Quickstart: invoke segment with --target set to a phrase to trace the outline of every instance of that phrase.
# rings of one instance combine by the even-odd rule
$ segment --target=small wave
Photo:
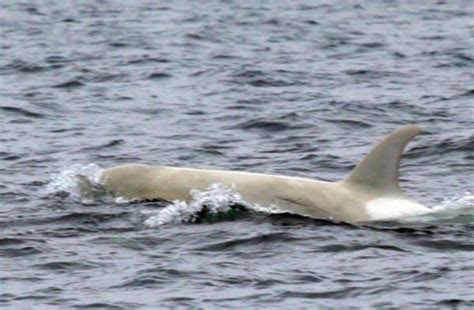
[[[30,111],[22,108],[5,106],[0,106],[0,110],[12,114],[23,116],[31,118],[44,118],[44,115],[39,113]]]
[[[372,124],[358,120],[349,119],[329,118],[323,120],[327,121],[325,122],[333,123],[337,124],[341,126],[346,126],[349,128],[358,129],[369,128],[373,127]]]
[[[201,251],[222,251],[236,248],[242,246],[261,246],[265,243],[284,242],[291,242],[297,240],[297,238],[293,237],[289,234],[280,232],[274,232],[276,233],[260,234],[250,237],[238,238],[234,238],[220,242],[205,245],[196,249],[196,250]]]
[[[45,241],[40,239],[26,238],[18,238],[10,237],[6,237],[4,238],[0,238],[0,247],[14,245],[18,245],[25,244],[29,242],[38,243],[46,243]]]
[[[44,61],[49,64],[61,64],[71,62],[71,60],[65,57],[58,55],[52,55],[45,58]]]
[[[23,73],[33,73],[45,71],[47,68],[40,65],[36,63],[23,60],[19,59],[15,59],[6,67],[8,67]]]
[[[108,149],[115,146],[122,145],[125,141],[122,139],[115,139],[101,145],[88,147],[86,147],[81,151],[98,151],[104,149]]]
[[[163,72],[157,71],[159,72],[154,72],[148,75],[148,79],[154,80],[159,79],[164,79],[172,77],[172,75],[165,72]]]
[[[72,271],[93,269],[99,267],[99,264],[95,263],[84,262],[64,261],[54,261],[52,262],[42,263],[34,265],[33,267],[41,269],[45,269],[53,271]]]
[[[116,309],[118,310],[127,309],[128,307],[117,306],[113,304],[96,302],[98,303],[80,304],[74,305],[74,308],[81,309]],[[135,307],[131,307],[131,308],[135,308],[136,306]]]
[[[377,79],[375,78],[381,78],[389,76],[394,76],[399,73],[392,72],[375,70],[361,69],[350,69],[345,71],[346,74],[350,76],[360,76]]]
[[[122,47],[127,47],[131,45],[130,43],[122,41],[117,41],[113,42],[110,42],[108,45],[111,47],[121,48]]]
[[[474,96],[474,89],[471,89],[459,95],[459,97],[470,97]]]
[[[169,224],[211,222],[226,220],[232,220],[244,216],[248,211],[252,211],[268,213],[274,213],[279,212],[272,208],[264,208],[257,205],[253,205],[243,200],[240,194],[235,192],[234,189],[225,186],[221,184],[213,184],[203,191],[195,190],[190,191],[192,198],[189,203],[181,200],[177,200],[163,209],[156,211],[141,211],[146,215],[151,216],[145,222],[145,226],[154,227]]]
[[[39,254],[43,252],[38,246],[24,246],[22,247],[14,247],[0,248],[0,257],[16,257],[34,255]]]
[[[474,300],[467,300],[451,298],[452,299],[444,299],[436,303],[436,305],[440,306],[440,308],[449,308],[447,307],[454,309],[460,308],[464,305],[466,309],[473,307],[474,307]]]
[[[138,287],[145,288],[155,288],[165,284],[168,280],[166,277],[161,277],[153,275],[145,275],[139,277],[128,280],[123,283],[122,284],[113,286],[112,288],[134,288]]]
[[[100,177],[104,169],[95,164],[82,165],[78,164],[75,164],[50,177],[46,190],[46,195],[54,195],[71,198],[72,200],[79,201],[83,203],[92,203],[98,200],[98,198],[103,198],[107,196],[105,190],[100,183]]]
[[[171,61],[165,58],[161,58],[149,57],[148,55],[144,55],[142,56],[136,57],[131,59],[126,62],[129,64],[137,64],[156,63],[168,63]]]
[[[319,299],[328,299],[332,298],[337,299],[342,299],[355,296],[362,295],[365,290],[364,288],[352,287],[346,287],[341,289],[321,291],[308,292],[296,291],[285,291],[279,294],[276,298],[289,299],[287,298],[296,299],[308,299],[312,300]]]
[[[99,224],[108,222],[112,221],[116,219],[125,218],[129,217],[129,212],[119,212],[109,213],[97,212],[93,212],[87,211],[89,212],[74,212],[66,214],[48,218],[49,223],[65,223],[88,224]]]
[[[54,88],[74,88],[84,86],[85,84],[78,79],[75,78],[75,79],[68,80],[63,82],[61,82],[52,86]]]
[[[244,129],[259,129],[269,131],[281,131],[286,130],[290,128],[290,125],[286,122],[270,120],[266,119],[259,118],[259,119],[252,120],[244,122],[235,126],[235,128]]]
[[[301,79],[291,78],[296,72],[283,71],[279,71],[271,73],[267,73],[260,70],[241,70],[232,74],[230,77],[229,83],[241,85],[250,85],[256,87],[286,87],[304,84]],[[275,79],[274,76],[280,77],[279,79]]]

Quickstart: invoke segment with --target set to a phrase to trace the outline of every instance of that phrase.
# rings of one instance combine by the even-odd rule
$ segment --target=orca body
[[[406,197],[398,184],[399,162],[406,144],[422,131],[417,125],[408,125],[386,136],[354,169],[344,180],[336,182],[325,182],[305,178],[234,171],[207,170],[136,164],[123,165],[104,170],[100,182],[113,194],[131,200],[163,199],[169,201],[180,200],[191,201],[191,190],[205,190],[213,184],[222,184],[233,189],[247,202],[264,207],[270,207],[282,211],[317,218],[329,219],[351,223],[398,219],[404,217],[426,213],[431,210]]]

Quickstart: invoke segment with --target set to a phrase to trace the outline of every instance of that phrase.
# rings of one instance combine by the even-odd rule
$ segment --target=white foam
[[[467,191],[461,195],[458,195],[450,198],[446,198],[442,201],[440,205],[433,207],[433,211],[438,212],[449,210],[474,209],[474,195],[468,191]]]
[[[84,165],[78,164],[74,164],[51,176],[45,190],[45,195],[58,194],[65,194],[72,199],[84,203],[90,203],[94,201],[93,195],[88,195],[94,192],[93,186],[100,186],[99,180],[104,169],[96,164],[90,164]]]
[[[210,214],[224,213],[232,210],[232,205],[237,204],[251,210],[259,212],[271,213],[278,212],[272,208],[264,208],[247,202],[232,188],[227,187],[221,184],[213,184],[203,191],[195,190],[190,191],[192,198],[190,202],[178,200],[158,211],[142,211],[142,213],[151,216],[145,222],[145,226],[154,227],[169,224],[173,224],[190,222],[194,222],[198,217],[199,213],[205,206]]]

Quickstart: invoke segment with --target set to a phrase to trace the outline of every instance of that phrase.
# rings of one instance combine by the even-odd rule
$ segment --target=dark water
[[[425,5],[396,1],[293,1],[202,1],[198,2],[142,1],[40,1],[1,1],[0,6],[0,264],[0,307],[8,309],[102,308],[119,309],[154,308],[210,309],[223,308],[261,309],[376,308],[442,308],[465,309],[474,307],[474,195],[474,165],[473,104],[474,30],[472,1],[433,1]],[[331,180],[342,179],[380,137],[407,123],[419,123],[426,131],[411,144],[402,164],[402,185],[411,196],[437,211],[433,215],[399,222],[354,226],[287,215],[227,208],[232,195],[218,189],[196,194],[196,200],[188,205],[178,202],[168,207],[156,202],[126,203],[103,196],[98,189],[88,187],[79,173],[92,180],[101,168],[131,162],[253,171]],[[211,204],[218,213],[203,213],[202,203]]]

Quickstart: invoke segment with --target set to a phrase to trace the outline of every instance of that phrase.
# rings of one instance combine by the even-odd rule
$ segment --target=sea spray
[[[193,190],[190,192],[192,199],[188,202],[176,200],[169,205],[162,209],[157,211],[142,211],[151,217],[144,221],[146,226],[153,227],[169,224],[186,223],[193,223],[202,220],[202,216],[210,217],[215,219],[217,215],[222,214],[221,218],[233,218],[236,212],[254,211],[268,213],[278,213],[277,208],[264,208],[246,201],[242,197],[242,196],[233,189],[221,184],[213,184],[203,191]]]
[[[82,203],[93,203],[106,196],[106,191],[100,184],[100,177],[104,169],[98,165],[93,163],[88,165],[74,164],[65,168],[58,173],[51,176],[45,190],[46,195],[56,195],[68,197],[72,200],[81,202]]]

